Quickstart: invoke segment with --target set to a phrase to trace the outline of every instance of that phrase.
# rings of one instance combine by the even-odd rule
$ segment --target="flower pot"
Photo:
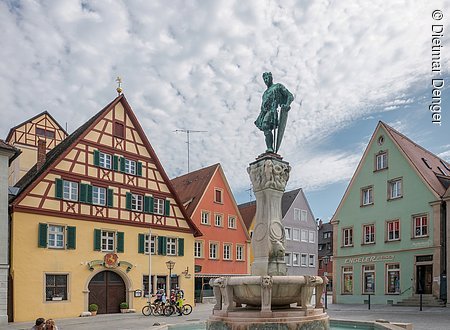
[[[97,311],[91,311],[91,316],[96,316],[97,315]]]
[[[121,313],[127,313],[128,311],[128,309],[120,309]]]

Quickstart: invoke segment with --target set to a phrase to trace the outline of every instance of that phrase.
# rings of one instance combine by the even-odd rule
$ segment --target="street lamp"
[[[174,269],[175,262],[170,260],[166,262],[166,265],[169,271],[169,277],[168,290],[168,294],[170,298],[171,286],[171,274],[173,267]]]
[[[327,274],[328,276],[327,267],[330,257],[329,259],[329,256],[324,256],[323,258],[323,262],[325,266],[325,268],[324,275],[326,279]],[[327,299],[328,301],[327,295],[327,291],[328,281],[326,281],[325,284],[324,289],[325,287],[325,300],[324,298],[325,305],[325,309],[327,309]]]

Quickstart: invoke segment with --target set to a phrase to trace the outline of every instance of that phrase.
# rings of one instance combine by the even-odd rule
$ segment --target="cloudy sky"
[[[450,161],[450,99],[448,87],[450,83],[450,3],[443,1],[317,1],[271,0],[101,1],[11,1],[0,1],[0,26],[3,32],[0,50],[0,87],[3,104],[0,110],[0,137],[4,139],[11,127],[47,109],[71,133],[117,96],[115,78],[122,76],[124,92],[170,178],[187,172],[186,134],[173,132],[178,129],[208,131],[190,134],[190,170],[221,162],[238,203],[249,201],[250,182],[246,172],[246,165],[265,150],[264,136],[253,124],[259,112],[261,97],[265,87],[260,74],[271,70],[275,82],[282,82],[295,96],[280,153],[293,167],[288,189],[303,187],[316,216],[328,220],[333,214],[378,121],[383,120],[429,150]],[[428,106],[431,102],[432,78],[444,78],[442,126],[432,124]],[[440,53],[441,75],[431,72],[432,24],[443,24],[444,36],[439,38],[444,46]],[[442,10],[443,17],[440,21],[432,18],[433,10]]]

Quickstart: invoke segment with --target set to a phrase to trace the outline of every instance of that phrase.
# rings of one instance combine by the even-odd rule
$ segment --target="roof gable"
[[[193,235],[199,236],[201,233],[186,213],[178,196],[153,149],[148,140],[140,124],[135,116],[124,95],[120,95],[75,131],[57,146],[47,153],[46,161],[40,169],[35,165],[16,185],[21,189],[19,193],[13,201],[13,206],[17,205],[49,172],[56,169],[63,170],[65,162],[74,157],[79,157],[74,149],[79,145],[84,145],[86,149],[82,152],[85,154],[80,163],[87,162],[87,155],[93,155],[89,148],[103,147],[113,151],[124,152],[148,159],[149,169],[149,175],[155,177],[156,184],[155,189],[170,195],[173,199],[183,217],[187,223],[186,228],[192,231]],[[116,141],[113,135],[114,123],[111,116],[112,111],[118,111],[123,120],[126,137],[121,140],[120,144]]]
[[[376,137],[380,134],[380,130],[386,132],[397,149],[417,175],[437,199],[445,193],[445,188],[433,170],[433,168],[437,170],[440,163],[441,167],[444,165],[450,168],[449,164],[417,144],[385,123],[380,121],[374,131],[353,175],[337,208],[332,218],[332,221],[336,220],[335,218],[341,209],[356,179],[361,171],[369,156],[369,152],[374,144],[376,143]],[[426,163],[420,158],[426,158],[431,167],[431,169],[427,167]]]
[[[247,203],[241,204],[238,207],[243,220],[247,230],[250,230],[253,221],[256,214],[256,201],[252,201]]]

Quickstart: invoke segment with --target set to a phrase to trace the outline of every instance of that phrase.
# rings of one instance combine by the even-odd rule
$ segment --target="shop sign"
[[[393,255],[380,255],[378,256],[372,256],[358,257],[346,258],[344,261],[345,264],[362,263],[378,262],[383,261],[391,261],[395,258],[394,257]]]

